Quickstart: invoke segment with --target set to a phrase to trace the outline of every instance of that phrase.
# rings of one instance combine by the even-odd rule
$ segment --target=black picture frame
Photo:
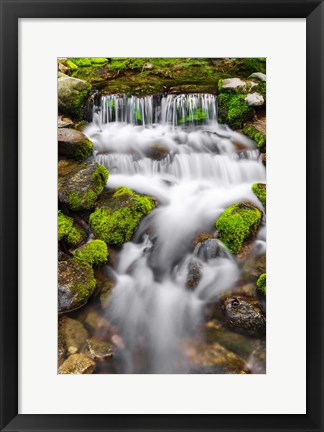
[[[324,6],[322,1],[302,0],[220,0],[185,0],[165,1],[141,0],[63,1],[0,0],[1,24],[1,137],[0,155],[1,173],[0,212],[0,266],[1,288],[0,310],[1,330],[1,392],[0,397],[1,431],[188,431],[309,431],[324,431],[324,391],[324,357],[323,246],[323,167],[324,157],[323,146],[324,124],[323,98],[324,92],[324,25]],[[305,415],[102,415],[23,415],[18,413],[18,212],[18,181],[19,177],[18,164],[18,18],[104,18],[307,18],[307,26],[307,228],[307,411]]]

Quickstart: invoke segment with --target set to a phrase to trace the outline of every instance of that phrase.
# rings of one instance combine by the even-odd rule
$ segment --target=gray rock
[[[228,79],[223,79],[222,82],[222,89],[238,91],[242,91],[245,90],[246,86],[246,83],[240,79],[238,78],[230,78]]]
[[[266,75],[260,72],[256,72],[252,74],[248,77],[251,78],[253,78],[258,80],[261,81],[266,82]]]
[[[92,155],[92,151],[93,147],[92,142],[81,132],[74,129],[64,128],[58,128],[58,155],[74,159],[79,161],[83,161]]]
[[[250,95],[249,93],[245,99],[249,106],[257,107],[255,106],[261,106],[264,104],[264,100],[263,96],[258,93],[251,93]]]
[[[80,120],[83,118],[84,112],[85,107],[87,98],[91,90],[91,85],[85,81],[76,78],[70,77],[66,75],[59,72],[58,87],[58,105],[59,113],[68,115],[75,119]]]

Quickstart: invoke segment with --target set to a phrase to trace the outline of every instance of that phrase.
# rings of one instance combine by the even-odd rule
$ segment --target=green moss
[[[266,294],[266,273],[262,273],[264,274],[261,274],[256,283],[258,290],[262,292],[265,296]]]
[[[94,184],[94,188],[90,190],[84,191],[83,190],[71,192],[68,197],[68,203],[70,208],[75,211],[82,209],[89,209],[93,207],[96,200],[103,190],[109,176],[108,170],[102,165],[98,163],[98,167],[92,176],[92,183]]]
[[[68,235],[72,228],[74,222],[72,218],[65,215],[59,209],[58,214],[58,239],[59,241],[63,239],[66,235]]]
[[[87,235],[85,230],[79,226],[75,224],[74,225],[66,237],[66,241],[69,247],[74,247],[78,246],[81,242],[85,240]]]
[[[218,231],[218,237],[229,249],[233,253],[238,253],[241,249],[244,242],[247,239],[252,235],[255,234],[262,220],[262,213],[258,208],[247,202],[237,203],[226,209],[216,222],[216,228]]]
[[[206,110],[204,110],[201,108],[196,108],[192,110],[192,115],[187,115],[183,120],[182,117],[179,121],[180,125],[182,123],[185,123],[195,121],[199,122],[204,120],[208,118],[208,114]]]
[[[108,249],[106,243],[100,240],[94,240],[89,242],[73,252],[74,256],[81,261],[85,262],[92,266],[98,266],[102,265],[107,262],[108,256]]]
[[[254,193],[258,198],[262,204],[265,209],[266,209],[266,184],[262,183],[254,183],[251,188]]]
[[[91,86],[89,83],[89,86],[85,89],[81,91],[80,91],[75,95],[74,96],[71,103],[71,114],[75,120],[81,120],[83,119],[86,102],[86,101],[91,90]]]
[[[75,268],[79,268],[80,273],[86,274],[85,281],[74,285],[71,284],[71,288],[73,292],[77,295],[77,301],[79,305],[87,301],[93,293],[96,286],[96,282],[93,271],[90,265],[86,263],[76,259],[74,261]],[[89,271],[86,273],[87,269]]]
[[[87,138],[82,144],[76,147],[75,155],[75,159],[79,161],[83,161],[88,158],[92,155],[93,147],[93,145],[91,141]]]
[[[148,196],[137,195],[132,191],[130,189],[121,187],[116,190],[111,199],[110,207],[98,208],[90,215],[89,222],[95,236],[109,244],[120,245],[130,240],[141,218],[151,212],[155,205],[154,201]]]
[[[77,70],[78,68],[78,67],[72,60],[68,59],[66,62],[66,65],[73,71]]]
[[[90,61],[92,65],[102,65],[108,63],[108,59],[106,58],[89,58]]]
[[[266,138],[264,134],[257,130],[254,126],[250,125],[248,126],[247,126],[243,129],[243,133],[250,138],[255,141],[259,150],[264,153],[266,152]]]
[[[245,101],[246,95],[240,94],[221,93],[218,97],[218,119],[220,123],[225,123],[234,129],[238,129],[242,128],[245,122],[253,117],[254,111]]]
[[[91,66],[91,60],[88,58],[83,58],[79,57],[81,58],[72,58],[70,59],[73,63],[79,67],[84,67]]]
[[[243,61],[242,69],[247,73],[261,72],[265,74],[266,72],[266,59],[264,58],[244,58]]]

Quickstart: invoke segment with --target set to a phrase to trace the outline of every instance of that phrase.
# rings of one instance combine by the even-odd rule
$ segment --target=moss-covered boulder
[[[58,334],[59,338],[63,343],[66,350],[70,355],[79,352],[85,343],[89,336],[88,331],[84,327],[81,322],[71,318],[64,316],[60,318],[59,323]]]
[[[87,99],[91,90],[91,86],[88,82],[75,78],[63,74],[59,74],[58,85],[58,106],[59,114],[64,114],[70,116],[76,120],[82,120],[84,115],[84,111]]]
[[[90,216],[89,220],[90,226],[95,236],[109,244],[120,245],[130,240],[141,219],[152,211],[155,206],[154,200],[150,197],[137,194],[133,191],[125,187],[119,187],[113,191],[106,191],[100,198],[96,205],[96,210]]]
[[[254,183],[251,188],[254,193],[258,198],[262,204],[265,210],[266,208],[266,184],[262,183]]]
[[[265,295],[266,295],[266,273],[262,273],[264,274],[261,274],[256,283],[258,290],[261,292]]]
[[[59,368],[58,371],[59,374],[91,374],[94,372],[96,365],[94,361],[84,355],[80,354],[74,354],[69,356]]]
[[[76,247],[87,238],[87,234],[85,230],[79,225],[75,222],[73,218],[66,215],[61,211],[59,209],[58,214],[58,241],[64,240],[64,241],[68,247]]]
[[[75,211],[85,209],[91,209],[106,185],[109,174],[107,169],[103,166],[93,161],[80,164],[73,163],[65,160],[60,160],[58,166],[58,194],[60,202],[67,205],[70,209]]]
[[[59,313],[65,313],[77,309],[86,304],[91,295],[93,294],[96,284],[93,271],[90,265],[75,258],[64,261],[58,261],[58,309]]]
[[[262,220],[263,212],[252,204],[248,202],[241,202],[236,204],[235,204],[225,210],[216,222],[216,228],[218,231],[218,237],[228,248],[233,253],[239,253],[245,240],[255,234]]]
[[[93,240],[77,249],[73,251],[74,257],[82,261],[87,263],[92,266],[100,266],[107,262],[108,256],[108,250],[107,246],[105,242],[101,240]]]
[[[247,103],[245,94],[236,94],[225,92],[221,92],[218,97],[218,122],[228,124],[231,128],[236,129],[241,129],[247,121],[252,119],[254,115],[254,109]]]
[[[243,130],[243,133],[251,139],[256,142],[256,144],[260,152],[266,152],[266,137],[265,132],[258,128],[254,125],[246,125]]]
[[[58,152],[59,156],[63,156],[69,158],[74,159],[78,161],[83,161],[92,155],[92,151],[93,147],[92,142],[80,131],[74,129],[64,128],[58,128]]]

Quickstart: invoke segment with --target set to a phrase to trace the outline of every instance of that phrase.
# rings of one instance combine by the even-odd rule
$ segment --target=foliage
[[[109,244],[121,245],[125,242],[130,240],[141,218],[151,212],[155,205],[151,197],[139,195],[127,188],[119,187],[112,196],[109,204],[103,208],[98,208],[90,215],[89,222],[95,236]]]
[[[265,135],[258,130],[254,127],[254,126],[251,125],[247,126],[243,129],[243,133],[250,138],[255,141],[259,150],[264,153],[266,152],[266,139]]]
[[[246,96],[245,94],[239,94],[221,93],[218,97],[218,101],[219,113],[218,115],[220,123],[226,123],[234,129],[239,129],[243,127],[244,123],[248,120],[252,118],[254,112],[253,108],[250,107],[245,100]]]
[[[237,203],[226,209],[216,222],[216,228],[218,231],[218,237],[229,249],[233,253],[238,253],[241,249],[243,243],[247,238],[256,233],[262,219],[262,213],[258,208],[247,202],[240,203]]]
[[[108,257],[108,249],[106,243],[100,240],[94,240],[82,246],[73,252],[74,256],[81,261],[85,262],[92,266],[98,266],[102,265],[107,261]]]
[[[254,193],[258,198],[262,204],[265,209],[266,209],[266,184],[262,183],[254,183],[251,188]]]
[[[266,273],[262,273],[264,274],[261,274],[256,283],[258,290],[262,292],[265,296],[266,294]]]

